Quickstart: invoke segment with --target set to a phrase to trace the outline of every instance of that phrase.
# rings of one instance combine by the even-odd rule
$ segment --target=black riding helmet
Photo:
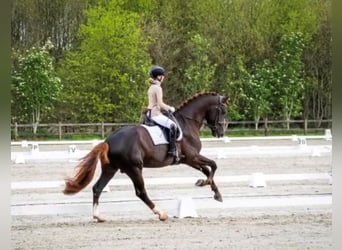
[[[165,69],[163,67],[159,66],[155,66],[151,68],[150,73],[150,77],[155,78],[159,75],[164,75],[165,73]]]

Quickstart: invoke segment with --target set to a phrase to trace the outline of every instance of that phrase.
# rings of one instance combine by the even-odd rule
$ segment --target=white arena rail
[[[227,137],[227,136],[220,138],[201,138],[201,142],[223,142],[228,143],[234,141],[243,141],[266,140],[297,140],[301,138],[308,140],[311,139],[317,139],[332,140],[332,136],[328,129],[324,135],[315,135],[299,136],[295,135],[285,136],[264,136],[242,137]],[[76,145],[85,144],[96,144],[104,140],[74,140],[52,141],[28,141],[24,140],[19,142],[11,142],[11,146],[26,146],[34,144],[45,145],[71,145],[78,144]]]
[[[297,145],[288,145],[284,146],[280,145],[262,146],[253,145],[249,146],[230,146],[227,143],[227,146],[213,147],[203,147],[200,153],[207,157],[214,159],[246,158],[247,157],[277,157],[314,156],[312,157],[329,156],[332,154],[332,145],[308,145],[305,139],[300,138]],[[17,164],[21,164],[27,161],[46,160],[76,161],[83,157],[90,150],[81,150],[77,148],[77,142],[74,140],[72,146],[71,144],[63,150],[43,151],[39,151],[39,144],[33,144],[33,146],[23,151],[11,152],[11,160]]]

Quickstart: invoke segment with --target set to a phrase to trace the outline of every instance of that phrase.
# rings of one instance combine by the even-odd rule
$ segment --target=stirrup
[[[170,150],[166,153],[170,156],[175,156],[173,157],[177,156],[177,152],[175,151]]]
[[[167,154],[172,157],[173,157],[173,163],[178,163],[180,161],[180,157],[179,156],[178,151],[168,151],[168,152]]]

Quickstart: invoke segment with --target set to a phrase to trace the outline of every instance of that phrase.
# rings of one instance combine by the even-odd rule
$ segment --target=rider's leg
[[[175,139],[176,139],[175,137],[176,129],[174,125],[170,125],[172,126],[169,129],[169,138],[170,140],[169,145],[169,149],[168,154],[173,155],[175,155],[175,148],[176,150],[175,143]]]
[[[153,116],[152,118],[154,121],[162,126],[169,128],[169,132],[170,138],[168,155],[173,156],[177,162],[179,159],[178,152],[176,147],[177,131],[177,127],[175,123],[172,120],[167,117],[163,115]]]
[[[171,124],[170,129],[170,136],[169,149],[168,154],[172,156],[176,159],[178,159],[179,158],[177,149],[176,144],[176,126],[173,124]]]

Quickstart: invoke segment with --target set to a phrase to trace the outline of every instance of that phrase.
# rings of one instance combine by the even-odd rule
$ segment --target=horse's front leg
[[[93,191],[93,218],[98,222],[105,222],[106,220],[102,217],[100,216],[99,207],[99,199],[102,192],[104,188],[117,171],[118,169],[113,168],[109,165],[103,165],[102,168],[101,176],[95,184],[92,189]]]
[[[212,160],[205,157],[201,155],[198,155],[194,157],[191,157],[191,161],[186,164],[188,164],[204,173],[207,177],[207,180],[199,179],[196,183],[197,186],[201,186],[210,185],[212,190],[214,193],[214,199],[221,202],[223,201],[222,196],[217,187],[214,180],[214,176],[217,168],[216,162]],[[210,171],[209,169],[207,166],[210,166]]]
[[[127,169],[126,173],[130,178],[132,181],[134,185],[136,196],[140,198],[152,211],[153,213],[158,215],[159,219],[159,220],[164,221],[168,219],[168,215],[160,210],[150,199],[147,194],[144,183],[144,180],[142,174],[142,169],[139,167],[134,167]]]

